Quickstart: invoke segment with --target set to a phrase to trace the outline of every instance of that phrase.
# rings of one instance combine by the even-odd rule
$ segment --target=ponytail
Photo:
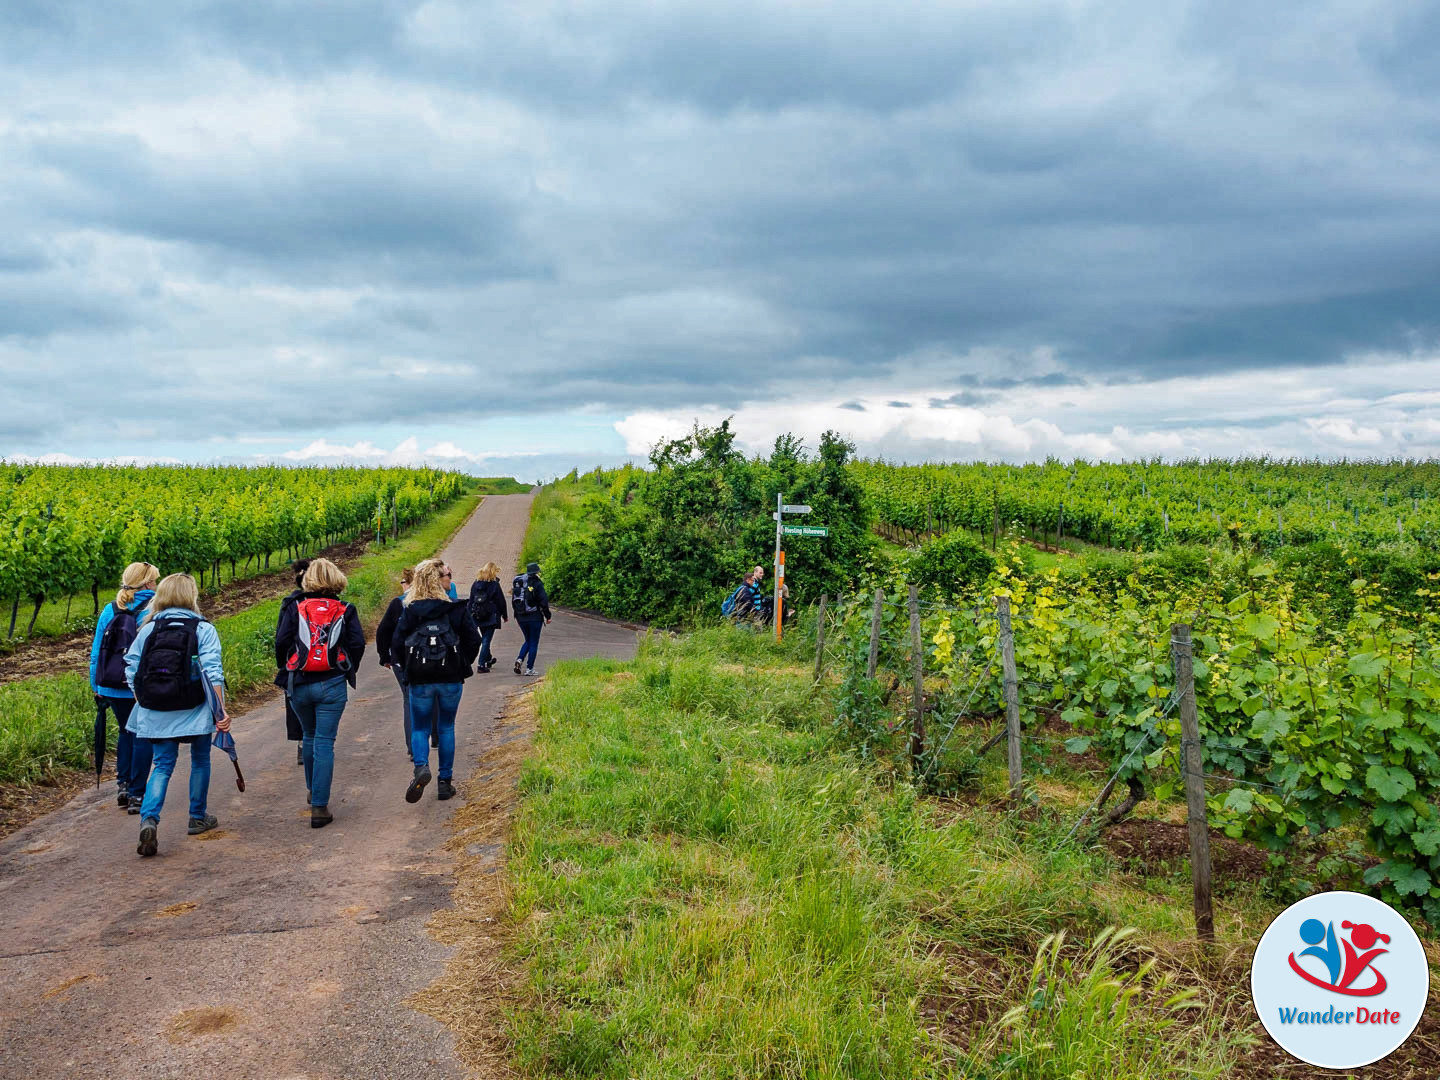
[[[122,575],[121,585],[116,595],[115,606],[117,610],[129,610],[134,600],[135,594],[146,585],[158,581],[160,575],[157,567],[144,562],[134,562],[127,566]]]

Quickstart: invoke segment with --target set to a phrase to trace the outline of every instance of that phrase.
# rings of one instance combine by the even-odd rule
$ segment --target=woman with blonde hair
[[[317,558],[309,564],[302,582],[302,593],[293,606],[282,610],[276,636],[276,659],[288,673],[288,693],[303,730],[302,755],[311,810],[311,828],[322,828],[334,820],[329,808],[334,762],[334,748],[340,721],[347,702],[347,682],[353,689],[366,642],[356,607],[338,598],[349,583],[344,573],[329,559]]]
[[[103,748],[106,740],[107,712],[114,712],[118,729],[116,755],[117,805],[133,814],[139,814],[151,762],[150,743],[136,738],[127,725],[135,703],[134,696],[126,680],[125,657],[139,630],[139,620],[153,596],[160,577],[158,568],[145,562],[133,562],[125,568],[115,600],[107,605],[98,616],[90,654],[90,680],[97,707],[95,726],[95,746]]]
[[[417,565],[412,585],[395,630],[394,640],[400,643],[409,690],[412,726],[410,742],[414,772],[404,797],[408,803],[418,802],[431,779],[429,764],[429,733],[433,723],[439,736],[437,797],[443,801],[454,796],[452,777],[455,752],[455,720],[465,680],[472,674],[471,666],[479,651],[481,638],[465,602],[450,600],[447,590],[453,576],[443,560],[429,559]]]
[[[481,568],[470,590],[468,605],[471,616],[481,634],[481,645],[476,669],[477,673],[488,673],[495,663],[490,647],[491,640],[498,629],[509,617],[503,589],[499,583],[500,567],[491,560]]]
[[[211,741],[215,730],[229,731],[230,721],[224,710],[225,691],[220,641],[214,626],[199,613],[197,583],[188,573],[171,574],[159,582],[140,629],[125,658],[126,678],[137,700],[127,726],[137,738],[151,741],[153,761],[140,812],[142,818],[138,854],[151,857],[158,851],[157,830],[170,778],[177,762],[180,743],[190,744],[189,835],[200,834],[218,826],[217,818],[207,813]],[[220,705],[220,716],[212,714],[202,680],[208,680]]]

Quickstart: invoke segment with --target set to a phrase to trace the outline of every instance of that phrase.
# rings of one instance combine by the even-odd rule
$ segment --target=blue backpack
[[[721,608],[722,616],[729,617],[734,612],[735,605],[742,593],[748,586],[742,582],[722,603]]]

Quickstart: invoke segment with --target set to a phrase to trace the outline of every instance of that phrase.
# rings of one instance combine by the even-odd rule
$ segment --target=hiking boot
[[[328,810],[328,806],[311,806],[311,827],[316,829],[324,827],[333,821],[333,814]]]
[[[218,819],[213,815],[206,815],[201,818],[190,817],[187,831],[189,835],[197,835],[213,829],[218,826]]]
[[[153,856],[157,854],[158,850],[157,834],[158,820],[151,818],[142,819],[142,826],[139,836],[139,842],[137,848],[137,853],[142,856]]]
[[[526,668],[524,672],[524,676],[534,676],[536,673],[533,668]]]
[[[424,788],[430,783],[431,775],[428,765],[416,766],[413,778],[405,794],[405,800],[409,803],[413,804],[419,801],[422,796]]]
[[[136,815],[140,814],[143,801],[142,797],[133,795],[128,797],[128,813],[132,815]]]
[[[522,674],[522,666],[521,661],[517,659],[514,665],[514,672],[517,676]]]
[[[116,805],[120,808],[124,809],[128,808],[129,802],[129,795],[126,789],[122,788],[117,792],[116,801]]]
[[[437,799],[443,801],[453,798],[456,792],[451,780],[446,778],[440,778],[437,783]]]

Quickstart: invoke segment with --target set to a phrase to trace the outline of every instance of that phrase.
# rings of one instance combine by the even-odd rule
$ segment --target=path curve
[[[417,806],[401,798],[411,771],[404,754],[398,690],[391,674],[377,666],[371,648],[341,724],[331,808],[336,821],[324,830],[311,830],[302,774],[283,729],[283,702],[276,700],[235,720],[248,791],[239,795],[223,754],[214,758],[209,804],[221,828],[205,837],[185,836],[186,757],[172,779],[156,858],[143,860],[134,853],[139,819],[115,808],[110,783],[0,841],[0,1077],[252,1077],[321,1080],[463,1076],[446,1029],[402,1003],[439,974],[449,953],[424,933],[429,916],[449,902],[452,864],[443,849],[448,817],[463,799],[439,803],[432,783]],[[462,591],[485,560],[512,567],[518,557],[533,495],[488,496],[444,551]],[[470,774],[507,696],[532,683],[508,672],[521,637],[511,621],[497,634],[496,671],[468,680],[458,722],[457,778]],[[558,611],[542,635],[539,669],[568,656],[633,656],[634,630]]]

